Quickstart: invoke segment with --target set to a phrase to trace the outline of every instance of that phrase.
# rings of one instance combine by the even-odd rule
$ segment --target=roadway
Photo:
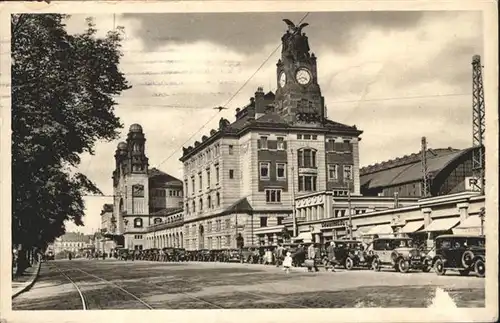
[[[273,266],[232,263],[206,263],[200,262],[178,263],[166,263],[143,261],[96,260],[76,259],[71,261],[65,260],[50,261],[42,265],[39,278],[31,289],[12,300],[12,310],[151,309],[201,309],[286,308],[342,308],[365,307],[428,307],[434,302],[437,288],[445,291],[457,307],[484,307],[485,280],[474,276],[462,277],[452,272],[440,277],[433,273],[414,272],[403,274],[387,270],[379,272],[361,270],[309,273],[297,268],[288,274]]]

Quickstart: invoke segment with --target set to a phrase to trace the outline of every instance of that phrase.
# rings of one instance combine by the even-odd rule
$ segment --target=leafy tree
[[[64,22],[68,16],[56,14],[18,14],[11,17],[12,86],[12,245],[22,245],[23,252],[19,256],[18,273],[26,269],[26,252],[34,248],[43,249],[57,237],[65,233],[64,221],[70,220],[79,225],[83,225],[84,208],[83,195],[88,194],[99,194],[100,190],[84,175],[75,171],[80,162],[80,154],[86,152],[94,154],[93,147],[98,140],[110,141],[118,137],[118,129],[122,127],[119,118],[114,113],[114,97],[130,87],[118,67],[122,54],[120,50],[121,28],[110,32],[103,38],[98,38],[92,19],[87,18],[87,29],[81,34],[68,34]]]

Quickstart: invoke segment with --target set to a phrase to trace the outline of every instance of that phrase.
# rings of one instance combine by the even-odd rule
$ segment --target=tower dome
[[[129,129],[129,132],[136,133],[142,133],[143,131],[142,126],[138,124],[132,124]]]
[[[123,142],[120,142],[117,147],[118,150],[127,150],[128,146],[127,143]]]

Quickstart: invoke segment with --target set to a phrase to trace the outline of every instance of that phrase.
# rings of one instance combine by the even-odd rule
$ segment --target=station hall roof
[[[422,180],[421,154],[412,154],[401,158],[398,158],[377,164],[364,167],[360,169],[360,185],[369,189],[388,187]],[[473,150],[475,148],[469,148],[461,150],[450,148],[438,149],[429,150],[427,154],[427,165],[430,177],[434,178],[442,171],[455,161]]]

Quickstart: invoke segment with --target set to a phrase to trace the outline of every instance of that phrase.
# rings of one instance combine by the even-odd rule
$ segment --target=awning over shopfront
[[[365,234],[368,235],[382,235],[393,234],[394,232],[390,224],[387,224],[383,225],[378,225],[374,227],[373,227]]]
[[[304,242],[309,242],[313,241],[313,237],[311,232],[301,232],[303,233],[298,233],[300,234],[296,237],[292,238],[292,240],[297,241],[302,240]]]
[[[460,218],[446,218],[444,219],[436,219],[431,222],[428,227],[425,228],[420,231],[427,232],[446,231],[450,230],[454,227],[460,222]]]
[[[367,234],[370,230],[370,227],[359,227],[361,228],[357,228],[353,233],[353,237],[358,238],[362,237],[362,236]]]
[[[413,233],[421,229],[424,225],[424,221],[413,221],[405,224],[399,231],[399,233]]]
[[[456,234],[473,234],[480,235],[481,233],[481,220],[479,216],[469,216],[467,219],[460,223],[457,227],[453,228],[453,233]]]

